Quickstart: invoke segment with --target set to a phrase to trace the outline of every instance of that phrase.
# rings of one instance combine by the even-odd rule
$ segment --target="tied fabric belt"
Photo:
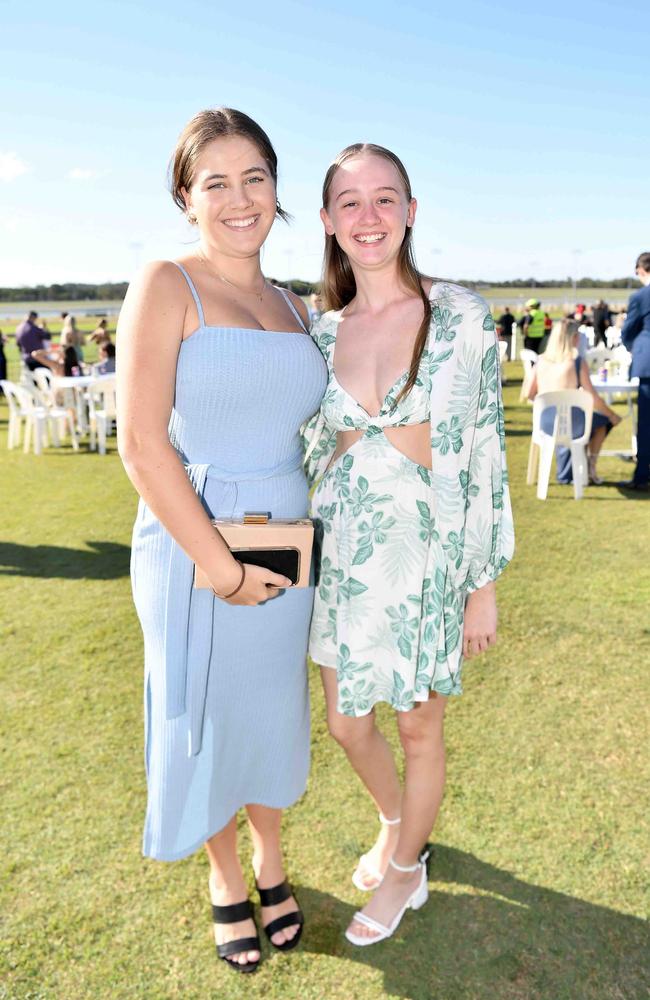
[[[194,563],[173,538],[172,540],[167,581],[164,644],[165,696],[165,718],[170,721],[188,712],[188,756],[196,756],[201,750],[204,715],[213,637],[213,619],[215,598],[210,590],[193,588]],[[230,473],[209,464],[188,464],[184,467],[197,494],[202,499],[207,479],[214,480],[235,486],[242,482],[256,482],[293,473],[302,467],[304,455],[301,451],[273,468],[247,473]]]

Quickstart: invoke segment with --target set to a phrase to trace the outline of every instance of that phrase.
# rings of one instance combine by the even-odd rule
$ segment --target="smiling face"
[[[372,154],[363,154],[346,159],[336,170],[329,189],[327,204],[320,212],[327,235],[335,237],[340,247],[348,256],[352,265],[365,269],[381,269],[396,262],[407,228],[414,224],[417,205],[415,199],[408,199],[402,179],[395,165],[383,156]]]
[[[270,169],[254,143],[241,135],[215,139],[205,145],[196,161],[191,187],[181,189],[188,212],[195,217],[203,239],[217,250],[229,256],[247,257],[258,252],[272,226],[276,213],[276,189]]]

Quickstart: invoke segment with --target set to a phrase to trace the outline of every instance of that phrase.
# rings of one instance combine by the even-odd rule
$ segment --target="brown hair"
[[[262,128],[252,119],[241,111],[225,107],[199,111],[187,124],[179,137],[169,168],[169,188],[174,201],[182,211],[186,213],[186,206],[182,193],[183,187],[188,191],[193,182],[196,163],[205,146],[215,139],[238,136],[246,138],[254,144],[269,168],[274,184],[277,189],[277,157],[271,141]],[[289,221],[290,217],[277,200],[276,213],[285,221]]]
[[[430,299],[422,287],[422,276],[416,264],[412,240],[412,228],[407,226],[399,251],[398,262],[399,275],[405,287],[421,297],[424,310],[424,315],[416,337],[407,380],[398,397],[395,405],[410,392],[415,383],[421,359],[426,343],[432,312]],[[348,256],[340,247],[335,236],[326,235],[323,271],[322,294],[328,309],[339,309],[348,304],[356,295],[356,284]],[[394,165],[397,170],[404,187],[406,198],[410,203],[412,196],[410,180],[403,164],[396,154],[384,147],[371,143],[355,143],[347,147],[337,156],[328,169],[324,180],[322,196],[323,208],[328,209],[330,190],[336,171],[348,160],[363,155],[373,155],[382,157]]]
[[[646,252],[642,252],[638,257],[635,265],[635,269],[640,268],[645,271],[650,273],[650,253]]]

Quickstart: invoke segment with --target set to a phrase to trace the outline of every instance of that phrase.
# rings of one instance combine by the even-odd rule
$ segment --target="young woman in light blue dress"
[[[260,250],[277,215],[285,217],[276,197],[277,159],[267,135],[243,113],[224,108],[201,112],[184,128],[173,159],[171,194],[200,234],[197,249],[177,261],[151,263],[128,290],[118,330],[118,433],[123,463],[141,498],[133,536],[132,583],[145,646],[145,748],[148,794],[143,853],[163,861],[183,858],[205,843],[210,863],[209,882],[218,955],[239,972],[254,972],[260,960],[260,944],[237,851],[236,811],[245,806],[254,848],[252,863],[262,906],[261,922],[273,947],[288,950],[299,942],[303,917],[286,881],[280,844],[281,810],[294,802],[305,789],[309,762],[309,705],[305,662],[313,589],[288,589],[284,576],[237,562],[209,518],[238,518],[248,511],[270,511],[274,517],[305,517],[309,505],[299,428],[317,410],[326,384],[326,365],[305,328],[307,317],[302,300],[267,283],[260,268]],[[214,590],[193,589],[193,563],[204,569]]]
[[[494,323],[484,300],[461,286],[425,278],[415,268],[411,240],[417,207],[404,166],[390,150],[359,143],[344,150],[326,173],[321,216],[327,233],[323,293],[329,309],[311,329],[327,363],[330,381],[318,415],[305,429],[309,475],[318,484],[311,503],[322,537],[321,567],[310,637],[310,655],[321,667],[331,733],[342,746],[380,811],[381,830],[375,845],[360,861],[352,880],[361,891],[375,890],[371,900],[354,918],[345,935],[354,945],[371,945],[392,935],[407,908],[418,909],[427,899],[426,851],[422,850],[438,813],[444,786],[443,720],[447,696],[461,693],[461,660],[485,650],[496,642],[495,580],[513,553],[513,533],[506,472],[503,416]],[[373,706],[382,700],[394,707],[406,765],[403,788],[388,744],[375,725]]]

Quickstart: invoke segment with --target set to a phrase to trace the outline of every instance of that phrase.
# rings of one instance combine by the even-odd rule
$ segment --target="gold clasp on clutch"
[[[269,512],[250,512],[248,513],[244,513],[243,522],[245,524],[266,524],[269,520]]]

